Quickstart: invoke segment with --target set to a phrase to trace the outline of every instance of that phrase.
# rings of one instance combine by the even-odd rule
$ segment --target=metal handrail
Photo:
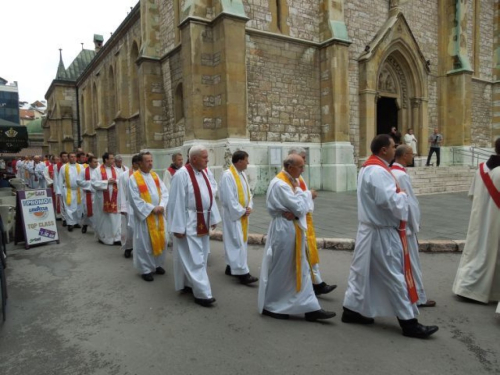
[[[478,167],[479,163],[482,161],[487,161],[492,154],[491,152],[485,149],[473,146],[471,146],[468,151],[462,148],[458,148],[452,147],[453,159],[453,164],[455,164],[455,154],[463,155],[471,158],[471,162],[470,165]]]

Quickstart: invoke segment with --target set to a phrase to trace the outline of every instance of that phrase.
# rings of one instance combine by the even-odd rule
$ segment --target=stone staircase
[[[476,168],[467,166],[450,166],[446,167],[426,167],[406,168],[412,179],[412,185],[416,195],[469,191],[472,180],[476,171]]]

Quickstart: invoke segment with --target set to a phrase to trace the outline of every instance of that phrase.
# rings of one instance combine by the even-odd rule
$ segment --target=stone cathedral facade
[[[395,125],[403,134],[412,127],[418,140],[418,154],[427,155],[427,138],[436,126],[444,136],[443,161],[451,163],[451,148],[489,147],[500,134],[500,2],[492,0],[141,0],[105,44],[97,35],[95,52],[84,50],[67,70],[61,60],[56,78],[47,92],[48,116],[44,123],[45,151],[53,154],[80,146],[99,155],[108,150],[128,156],[146,148],[154,154],[155,169],[160,170],[169,165],[171,154],[180,150],[184,155],[191,145],[200,142],[209,147],[210,165],[217,177],[228,166],[232,151],[243,149],[250,153],[249,177],[256,193],[264,192],[269,181],[279,169],[279,163],[292,145],[299,145],[308,149],[307,177],[312,188],[339,191],[355,189],[358,165],[370,154],[369,143],[377,133],[386,133]]]

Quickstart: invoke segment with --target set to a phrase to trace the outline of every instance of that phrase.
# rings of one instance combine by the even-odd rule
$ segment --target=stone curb
[[[465,245],[465,240],[419,240],[419,252],[439,253],[462,252]],[[317,238],[317,245],[319,249],[329,250],[352,251],[354,250],[355,243],[355,239],[339,238]],[[267,235],[259,234],[248,234],[248,245],[265,245]],[[223,237],[222,231],[212,231],[210,234],[210,240],[222,241]]]

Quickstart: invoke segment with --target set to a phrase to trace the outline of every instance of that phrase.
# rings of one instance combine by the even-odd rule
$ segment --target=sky
[[[59,61],[59,49],[62,49],[63,62],[67,68],[78,54],[84,42],[84,49],[94,49],[93,34],[103,35],[105,43],[125,18],[131,7],[135,6],[139,0],[86,0],[82,1],[68,0],[0,0],[0,76],[10,82],[18,81],[20,101],[26,101],[31,103],[37,100],[43,100],[51,82],[55,77]]]

